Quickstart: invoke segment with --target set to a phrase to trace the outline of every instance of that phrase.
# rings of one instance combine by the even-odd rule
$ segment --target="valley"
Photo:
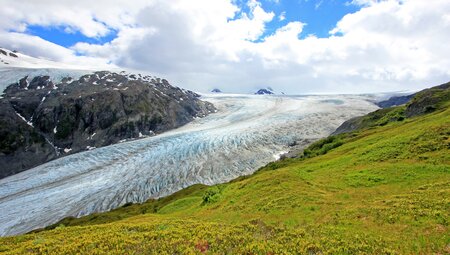
[[[224,95],[203,95],[201,99],[212,103],[218,111],[203,118],[198,118],[186,125],[174,130],[152,137],[117,144],[62,157],[18,174],[0,180],[0,208],[4,208],[0,214],[0,235],[16,235],[47,226],[69,216],[81,216],[113,209],[128,203],[141,203],[150,198],[156,198],[169,195],[183,188],[196,184],[212,185],[229,181],[237,177],[250,174],[266,164],[279,158],[280,154],[289,150],[288,144],[314,141],[331,133],[345,120],[377,109],[368,96],[337,95],[329,96],[267,96],[222,94]]]
[[[78,218],[68,217],[48,227],[23,235],[0,238],[0,250],[7,254],[78,254],[184,254],[221,253],[245,254],[447,254],[449,250],[449,233],[450,133],[450,87],[448,83],[418,93],[405,105],[378,110],[347,122],[343,126],[352,130],[322,139],[309,146],[296,159],[286,158],[266,165],[251,175],[241,176],[226,183],[209,186],[198,184],[187,187],[171,195],[137,204],[128,203],[109,212],[97,213]],[[51,213],[55,205],[60,211],[70,207],[70,200],[63,206],[48,203],[36,196],[35,200],[47,207],[28,207],[28,212],[14,211],[25,224],[9,227],[9,234],[31,227],[35,221],[36,211],[41,210]],[[25,201],[19,199],[33,196],[24,190],[12,196],[17,203],[5,204],[11,208],[33,204],[31,200]],[[273,107],[278,101],[271,96],[273,102],[269,105],[267,99],[259,98],[265,104],[257,108],[265,112],[279,114]],[[164,137],[182,133],[192,129],[207,133],[207,129],[191,126],[195,121],[180,129],[167,133]],[[49,189],[44,186],[33,191],[53,202],[58,202],[53,196],[61,195],[58,190],[42,195],[41,190]],[[243,121],[243,126],[237,129],[243,135],[243,127],[253,124],[256,128],[252,131],[264,131],[264,127]],[[82,194],[86,186],[81,181],[79,188],[65,191]],[[226,125],[220,132],[231,133],[234,125]],[[215,113],[200,121],[214,120]],[[97,179],[96,185],[107,182],[107,179]],[[220,107],[219,97],[212,100]],[[261,120],[262,115],[255,114],[253,118]],[[241,160],[239,153],[232,160]],[[256,146],[260,154],[265,152]],[[106,150],[115,146],[101,148]],[[143,139],[135,142],[147,142]],[[103,172],[108,177],[113,175]]]

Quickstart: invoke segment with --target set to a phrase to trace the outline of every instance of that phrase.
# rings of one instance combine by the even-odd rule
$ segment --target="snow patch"
[[[33,123],[30,121],[28,121],[24,118],[26,117],[24,117],[16,111],[15,110],[16,115],[20,117],[23,121],[27,123],[27,125],[28,125],[34,128]]]

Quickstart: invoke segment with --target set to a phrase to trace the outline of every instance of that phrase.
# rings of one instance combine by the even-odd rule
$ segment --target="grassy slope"
[[[79,252],[93,254],[147,254],[200,253],[204,251],[211,253],[237,253],[266,254],[293,253],[316,254],[352,254],[356,253],[377,254],[391,253],[410,254],[450,254],[449,218],[450,212],[450,108],[448,103],[439,110],[426,115],[378,125],[370,125],[364,130],[348,134],[343,134],[310,147],[306,157],[286,160],[270,164],[251,176],[243,177],[229,183],[209,187],[197,185],[160,200],[151,200],[141,205],[131,205],[106,213],[93,215],[78,219],[66,219],[55,229],[14,237],[0,238],[0,250],[7,254],[15,254],[28,252],[47,254],[75,253]]]

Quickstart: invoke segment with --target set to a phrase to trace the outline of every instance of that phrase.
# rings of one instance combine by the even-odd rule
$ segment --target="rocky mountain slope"
[[[439,108],[449,100],[450,100],[450,82],[421,91],[408,96],[394,97],[388,100],[379,103],[378,106],[393,105],[396,107],[392,107],[378,110],[367,115],[353,118],[343,123],[333,134],[337,134],[349,132],[359,129],[377,126],[382,126],[392,121],[403,121],[404,119],[432,112]]]
[[[102,71],[85,75],[76,80],[69,77],[63,79],[60,83],[56,83],[48,76],[24,77],[17,82],[7,87],[0,102],[0,178],[22,171],[56,158],[69,154],[117,143],[125,140],[151,136],[181,126],[198,117],[202,117],[216,110],[212,104],[199,100],[198,95],[193,92],[171,86],[167,80],[139,75]]]
[[[269,164],[252,175],[239,178],[228,183],[213,186],[195,185],[164,198],[150,200],[141,204],[127,205],[106,213],[95,214],[80,218],[68,218],[52,226],[48,230],[21,236],[0,238],[0,247],[5,254],[33,253],[38,254],[74,254],[78,252],[89,254],[157,253],[266,254],[449,254],[450,171],[450,102],[448,90],[441,88],[424,91],[409,107],[425,110],[423,102],[437,102],[434,110],[400,120],[391,118],[378,111],[379,119],[388,119],[385,124],[359,128],[353,132],[328,137],[311,145],[300,158],[283,160]]]
[[[381,101],[376,103],[379,107],[383,108],[387,108],[400,105],[405,104],[411,100],[413,98],[414,94],[409,94],[411,95],[398,96],[394,96],[389,98],[389,99]]]

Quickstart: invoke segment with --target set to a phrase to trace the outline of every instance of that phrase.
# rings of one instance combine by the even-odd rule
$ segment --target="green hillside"
[[[242,177],[229,183],[209,187],[197,184],[163,199],[149,201],[139,205],[128,205],[110,212],[92,215],[78,219],[69,218],[45,230],[20,236],[0,238],[0,252],[7,254],[186,254],[298,254],[450,254],[450,112],[449,89],[445,87],[431,92],[418,93],[409,105],[382,110],[365,116],[357,130],[324,139],[310,146],[299,159],[287,159],[270,164],[250,176]]]

